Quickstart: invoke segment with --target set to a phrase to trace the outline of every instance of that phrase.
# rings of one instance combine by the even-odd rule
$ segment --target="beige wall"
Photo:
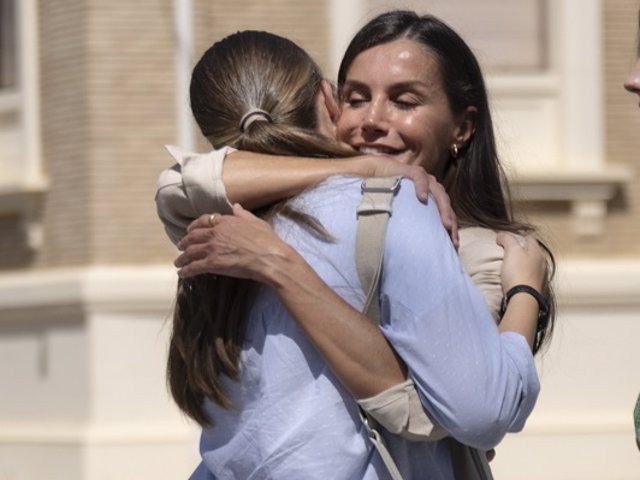
[[[175,116],[174,107],[175,69],[173,45],[173,2],[169,0],[146,0],[133,2],[125,0],[89,0],[88,5],[91,13],[87,23],[88,41],[87,69],[88,74],[86,107],[89,123],[90,206],[90,224],[88,238],[92,249],[90,257],[93,263],[114,264],[148,263],[162,258],[165,244],[152,206],[158,169],[167,164],[162,144],[175,141]]]
[[[143,263],[168,259],[171,255],[153,208],[153,198],[157,173],[169,163],[161,145],[175,141],[174,95],[173,1],[102,1],[74,0],[65,2],[40,2],[40,50],[43,165],[49,184],[42,211],[44,230],[44,246],[32,254],[24,247],[25,239],[18,231],[18,221],[12,217],[1,219],[3,229],[0,235],[0,268],[34,268],[95,264],[118,264]]]
[[[88,60],[87,35],[88,15],[86,1],[76,0],[62,5],[51,2],[40,2],[41,67],[43,167],[50,182],[43,211],[45,243],[43,249],[36,255],[36,264],[48,265],[83,264],[89,262],[91,249],[88,240],[91,218],[90,203],[91,195],[90,174],[89,116],[86,106],[87,102]]]
[[[195,0],[195,20],[197,28],[196,55],[202,53],[213,41],[236,31],[248,29],[267,30],[290,38],[305,48],[323,67],[327,66],[329,37],[327,27],[327,2],[310,0],[286,0],[252,1],[220,0],[215,1]]]

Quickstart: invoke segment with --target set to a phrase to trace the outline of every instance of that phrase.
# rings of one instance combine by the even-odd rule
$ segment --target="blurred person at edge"
[[[639,28],[636,40],[636,61],[627,78],[624,84],[625,89],[631,93],[637,94],[640,99],[640,9],[638,15],[638,24]],[[634,412],[634,420],[636,436],[636,442],[639,449],[640,449],[640,395],[639,393]]]
[[[296,300],[294,299],[287,305],[294,315],[297,321],[301,323],[305,332],[309,335],[315,346],[323,356],[341,382],[349,391],[353,395],[357,397],[363,397],[361,392],[365,392],[363,396],[374,394],[380,394],[384,388],[384,382],[393,385],[404,380],[405,368],[403,364],[396,371],[393,375],[381,376],[374,374],[375,368],[371,370],[367,368],[362,368],[367,365],[367,361],[361,361],[362,357],[357,361],[358,365],[350,365],[356,357],[346,358],[344,355],[336,354],[347,342],[347,349],[352,348],[353,344],[359,342],[363,345],[367,345],[367,342],[362,342],[362,337],[358,335],[356,340],[352,341],[355,337],[347,335],[346,337],[343,335],[350,329],[342,330],[338,329],[335,333],[343,338],[332,344],[330,339],[328,345],[326,342],[326,332],[316,333],[328,327],[319,325],[317,321],[309,320],[309,318],[304,319],[305,315],[309,317],[314,315],[308,312],[304,312],[298,307],[305,302],[300,302],[297,309],[295,306]],[[405,442],[401,439],[389,436],[388,440],[391,446],[392,452],[395,448],[397,454],[399,451],[401,455],[395,455],[400,458],[401,468],[411,476],[411,472],[416,472],[423,468],[434,473],[438,471],[442,473],[447,471],[446,462],[446,454],[443,456],[432,451],[430,455],[423,455],[422,461],[416,461],[416,456],[409,452],[416,452],[423,449],[423,454],[430,449],[441,449],[443,445],[438,442],[433,442],[430,447],[425,446],[428,444],[412,444]],[[253,223],[254,235],[250,235],[246,238],[255,240],[257,245],[262,245],[266,253],[275,244],[272,233],[269,229],[265,229],[265,225],[258,220],[254,218],[247,212],[238,207],[234,207],[235,217],[226,216],[219,219],[213,226],[208,225],[210,217],[208,215],[200,220],[200,223],[197,222],[192,226],[190,234],[191,238],[197,237],[204,231],[212,231],[217,228],[221,229],[227,227],[231,229],[235,227],[237,232],[237,228],[243,223]],[[211,271],[220,274],[228,274],[257,279],[275,288],[283,299],[286,305],[289,296],[295,291],[300,292],[300,288],[290,288],[290,292],[286,292],[287,287],[282,285],[276,285],[277,282],[274,277],[270,277],[277,269],[273,270],[273,265],[265,265],[265,262],[260,262],[251,261],[247,262],[237,262],[233,265],[229,264],[225,267],[219,264],[212,268],[210,261],[204,271]],[[405,39],[400,36],[399,37],[388,39],[388,41],[381,41],[379,48],[372,47],[366,48],[360,52],[356,52],[352,60],[354,64],[357,64],[357,58],[362,52],[367,53],[369,50],[375,54],[379,54],[378,50],[382,50],[387,55],[391,55],[398,54],[400,50],[406,51],[410,49],[414,64],[417,58],[418,63],[422,62],[423,67],[426,60],[427,65],[432,65],[431,69],[427,69],[432,76],[429,80],[432,81],[438,77],[438,61],[442,62],[442,58],[433,59],[432,55],[422,50],[417,41]],[[399,352],[401,357],[407,357],[411,358],[407,362],[413,380],[420,376],[419,372],[421,368],[419,354],[416,358],[414,354],[415,363],[411,359],[414,346],[405,345],[396,336],[396,342],[394,342],[394,335],[393,330],[388,324],[385,332],[394,346]],[[524,321],[516,330],[525,335],[532,346],[535,342],[535,320],[537,317],[537,306],[534,301],[533,305],[529,305],[524,309],[530,312],[524,316],[534,317],[534,327],[531,331],[531,322]],[[207,431],[203,435],[203,457],[206,464],[211,465],[216,464],[213,460],[216,456],[215,448],[208,448],[217,441],[211,441],[211,437],[207,437]],[[424,381],[424,377],[416,382],[420,396],[424,399],[425,407],[429,410],[429,400],[430,394],[432,402],[434,393],[428,383]],[[452,418],[447,418],[447,414],[444,414],[444,427],[457,438],[460,437],[461,429],[465,429],[469,434],[469,425],[457,425],[451,422]],[[461,146],[455,149],[469,147],[466,144],[472,134],[473,127],[473,122],[467,122],[464,133],[460,136],[461,142]],[[447,122],[452,119],[453,115],[449,112],[448,116],[446,116],[448,108],[445,99],[444,108],[445,118],[450,119],[438,124],[437,120],[433,126],[437,127],[435,133],[446,133]],[[428,149],[420,149],[420,147],[424,147],[428,144],[424,143],[418,147],[418,152],[415,156],[424,164],[429,157],[430,159],[430,154],[434,153],[433,150],[424,151]],[[198,253],[194,254],[194,249],[187,248],[186,257],[182,257],[186,264],[195,260],[196,262],[202,258]],[[462,441],[467,440],[467,443],[474,444],[480,446],[490,447],[489,443],[478,442],[478,435],[482,436],[483,432],[475,431],[470,434],[476,436],[474,441],[470,438],[460,438]],[[534,239],[528,237],[525,239],[519,239],[525,244],[519,246],[525,251],[528,246],[533,252],[538,246]],[[431,27],[439,28],[441,27],[445,30],[446,34],[450,34],[448,28],[436,20],[431,17],[421,17],[423,21],[427,21],[431,23]],[[510,248],[516,248],[515,243],[519,245],[515,238],[510,236],[503,236],[502,242],[508,250]],[[514,232],[527,232],[532,230],[525,226],[514,227],[515,223],[511,222],[506,218],[504,223],[507,227],[511,226]],[[407,12],[396,12],[389,15],[405,15],[405,20],[409,20],[409,23],[420,17],[409,15],[407,17]],[[506,315],[500,327],[502,331],[508,331],[510,323],[513,327],[513,323],[505,319],[510,315]],[[324,318],[332,312],[325,302],[320,309],[320,313],[325,313]],[[436,410],[431,412],[441,424],[443,422],[442,418],[437,418],[445,412]],[[216,141],[210,135],[208,137],[214,146],[220,147],[221,143]],[[349,105],[354,107],[361,100],[357,98],[349,101]],[[543,287],[543,274],[536,286],[539,290]],[[311,274],[308,270],[302,269],[303,275],[307,280]],[[353,374],[362,370],[365,375],[364,381],[360,376]],[[440,97],[438,102],[436,108],[443,108],[442,97]],[[501,432],[493,431],[491,435],[497,434],[500,438],[507,431]],[[291,253],[290,250],[287,255],[284,255],[289,257],[288,266],[291,267],[290,259]],[[339,365],[346,359],[349,367]],[[367,319],[363,318],[363,329],[365,325],[369,325]],[[397,372],[401,372],[403,376],[397,377],[393,377]],[[254,260],[265,255],[258,254],[254,256]],[[183,276],[190,276],[185,269],[182,273]],[[217,409],[215,414],[220,415],[223,410]],[[429,165],[438,171],[438,165]],[[231,143],[228,139],[222,142],[222,144]],[[528,298],[519,295],[513,299],[522,298]],[[445,472],[443,476],[437,478],[448,478]],[[367,384],[366,378],[370,378],[370,384]],[[207,232],[207,240],[212,239]],[[350,108],[343,105],[343,117],[345,108]],[[528,324],[529,326],[523,328],[522,324]],[[295,282],[298,286],[305,283]],[[226,468],[219,464],[217,468]],[[323,218],[323,223],[330,223]],[[269,241],[265,242],[264,239],[269,237]],[[311,282],[312,285],[317,285],[317,282]],[[215,427],[212,434],[215,438]],[[439,131],[437,128],[444,128],[446,129]],[[363,92],[357,92],[356,97]],[[442,146],[442,141],[440,141],[438,146]],[[279,249],[287,248],[281,245]],[[294,308],[291,308],[291,303],[294,303]],[[464,120],[469,117],[463,115]],[[340,131],[340,124],[338,124],[338,131]],[[421,347],[427,349],[426,344]],[[495,242],[495,233],[492,240]],[[428,330],[425,330],[426,335],[428,336]],[[484,89],[482,84],[482,93],[484,93]],[[453,120],[449,125],[455,124]],[[372,331],[368,329],[367,335]],[[295,168],[292,163],[290,168]],[[358,312],[353,312],[351,317]],[[479,342],[479,337],[474,340]],[[347,77],[347,85],[349,83],[348,76]],[[542,255],[540,255],[539,259],[543,259]],[[513,306],[510,304],[507,310]],[[214,423],[216,415],[213,415]],[[217,449],[217,455],[221,451]],[[369,478],[366,475],[361,478]],[[447,157],[449,157],[448,149],[447,151]],[[350,379],[349,375],[355,377]],[[521,421],[527,416],[525,414]],[[473,111],[475,117],[475,107]],[[158,194],[162,194],[161,189]],[[161,198],[161,203],[165,202]],[[193,255],[190,260],[189,255]],[[528,330],[528,334],[523,332]],[[345,338],[350,341],[345,342]],[[209,438],[209,443],[205,440]],[[326,467],[330,468],[332,466],[328,465]],[[532,409],[533,404],[529,405]],[[433,404],[430,408],[434,409]],[[453,157],[453,151],[450,155]],[[383,330],[385,328],[383,321]],[[352,477],[343,477],[347,479]],[[195,241],[196,244],[201,242]],[[334,305],[335,301],[331,300]],[[456,433],[451,432],[453,429]],[[449,160],[457,160],[455,158]],[[239,236],[235,236],[236,240]],[[358,380],[354,380],[357,376]],[[462,437],[466,437],[463,433]],[[366,28],[362,31],[367,31]],[[437,65],[434,68],[433,64]],[[464,215],[462,220],[465,220]],[[183,242],[181,246],[185,245]],[[208,456],[209,461],[206,460]],[[271,123],[270,121],[265,123]],[[321,305],[319,302],[317,305]],[[447,407],[441,405],[441,407]],[[512,424],[510,428],[514,426]],[[441,82],[442,80],[437,79]],[[368,356],[371,357],[370,353]],[[474,222],[469,223],[474,224]],[[268,247],[264,245],[269,245]],[[455,209],[455,200],[454,207]]]

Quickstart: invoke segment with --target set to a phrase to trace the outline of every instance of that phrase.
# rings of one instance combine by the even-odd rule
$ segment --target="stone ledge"
[[[511,185],[511,190],[514,200],[521,202],[565,202],[571,205],[573,228],[578,235],[585,237],[599,236],[603,233],[608,203],[632,181],[632,174],[628,169],[618,166],[609,166],[600,170],[593,170],[575,171],[569,170],[559,171],[521,172],[510,179]]]

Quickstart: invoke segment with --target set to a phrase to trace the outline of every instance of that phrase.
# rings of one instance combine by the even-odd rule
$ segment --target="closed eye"
[[[401,101],[398,100],[394,101],[395,105],[402,110],[409,110],[414,109],[417,105],[417,103],[413,102]]]
[[[361,105],[367,101],[367,97],[361,94],[356,92],[353,92],[346,96],[346,100],[345,101],[349,106],[353,107],[357,107]]]
[[[410,110],[415,108],[421,104],[421,100],[413,94],[408,93],[404,93],[397,96],[393,99],[393,103],[402,110]]]

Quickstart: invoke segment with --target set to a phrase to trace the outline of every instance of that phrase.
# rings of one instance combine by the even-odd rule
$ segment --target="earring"
[[[459,149],[457,144],[454,143],[451,147],[450,151],[451,155],[454,160],[458,158],[459,153]]]

